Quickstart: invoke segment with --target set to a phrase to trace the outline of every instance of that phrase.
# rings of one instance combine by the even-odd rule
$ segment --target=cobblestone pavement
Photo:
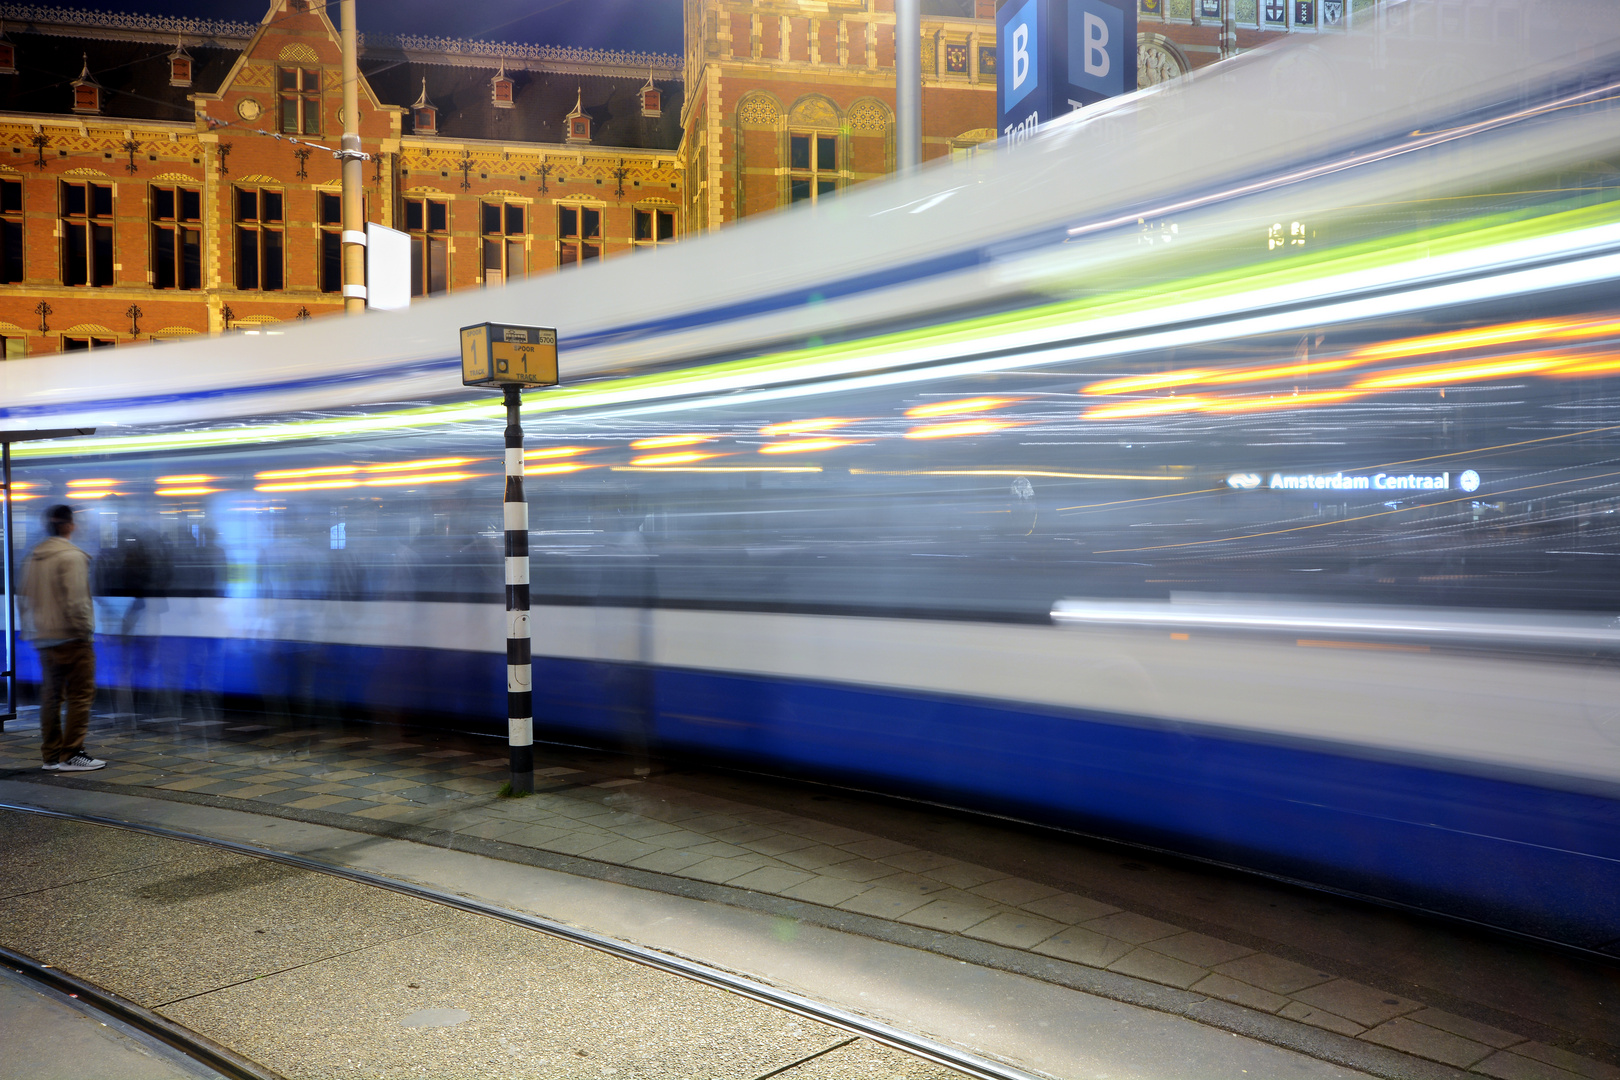
[[[537,747],[536,795],[521,799],[498,798],[507,765],[502,743],[434,732],[337,723],[288,729],[262,721],[196,720],[114,714],[95,717],[89,747],[111,764],[82,779],[134,789],[195,793],[258,804],[424,826],[513,845],[781,897],[1028,951],[1202,994],[1501,1080],[1620,1080],[1620,1068],[1354,980],[1088,897],[856,829],[685,789],[654,776],[638,779],[606,757]],[[0,770],[38,770],[37,729],[25,721],[0,734]]]

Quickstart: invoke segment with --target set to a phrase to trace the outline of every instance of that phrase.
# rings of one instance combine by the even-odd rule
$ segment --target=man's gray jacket
[[[31,639],[40,641],[93,640],[94,615],[89,582],[90,555],[63,537],[51,536],[37,544],[24,563],[20,593],[26,632]]]

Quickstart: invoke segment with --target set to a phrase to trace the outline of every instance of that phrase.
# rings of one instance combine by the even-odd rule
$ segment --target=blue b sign
[[[1038,124],[1104,98],[1136,89],[1136,0],[1013,0],[998,11],[998,107],[1000,135],[1016,142],[1028,136]]]

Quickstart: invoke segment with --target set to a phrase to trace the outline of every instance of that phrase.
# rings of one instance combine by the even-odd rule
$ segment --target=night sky
[[[356,0],[359,28],[363,31],[399,33],[679,54],[682,50],[681,0],[448,0]],[[250,22],[260,22],[269,6],[267,0],[117,0],[89,3],[60,0],[61,6],[105,9],[133,13]],[[336,24],[340,19],[337,1],[329,0],[329,15]]]

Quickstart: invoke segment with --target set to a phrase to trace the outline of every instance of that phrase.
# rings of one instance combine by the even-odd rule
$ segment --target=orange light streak
[[[523,456],[525,460],[545,459],[575,456],[593,451],[600,448],[596,447],[568,446],[561,446],[526,451]]]
[[[575,472],[597,467],[589,464],[565,462],[539,466],[525,469],[525,476],[555,475]]]
[[[69,496],[74,499],[98,499],[117,494],[117,492],[112,490],[88,489],[67,492]]]
[[[1108,379],[1081,388],[1082,395],[1109,395],[1175,387],[1197,383],[1232,372],[1219,369],[1190,369]]]
[[[1562,319],[1558,320],[1533,320],[1463,331],[1436,334],[1384,343],[1357,350],[1355,355],[1379,359],[1448,351],[1529,340],[1543,337],[1564,339],[1590,337],[1620,330],[1620,320],[1611,319],[1597,320]]]
[[[646,455],[632,459],[629,464],[633,466],[644,467],[651,467],[688,464],[704,460],[728,455],[712,453],[684,452],[654,455]]]
[[[1497,345],[1536,339],[1582,339],[1620,331],[1620,319],[1598,320],[1535,320],[1465,331],[1443,333],[1388,342],[1359,349],[1344,357],[1333,359],[1303,359],[1267,366],[1224,369],[1189,369],[1104,380],[1082,387],[1083,395],[1109,395],[1161,389],[1307,377],[1364,366],[1382,360]]]
[[[699,473],[708,474],[731,473],[819,473],[823,471],[820,466],[717,466],[657,467],[610,466],[610,471],[619,472],[650,473]]]
[[[1199,411],[1208,399],[1192,395],[1178,397],[1160,398],[1144,401],[1122,402],[1093,406],[1080,415],[1082,419],[1093,420],[1125,419],[1174,413]]]
[[[418,472],[435,469],[456,467],[484,460],[480,458],[441,458],[365,466],[364,471],[371,473],[394,472]]]
[[[1365,393],[1352,390],[1324,390],[1264,397],[1252,396],[1246,397],[1206,399],[1198,411],[1214,413],[1236,413],[1307,408],[1336,403],[1365,396]]]
[[[334,479],[267,483],[256,485],[254,490],[261,492],[280,492],[318,490],[333,490],[357,486],[360,482],[352,477],[342,479]]]
[[[1467,361],[1403,369],[1366,376],[1353,384],[1355,388],[1364,390],[1439,385],[1540,372],[1559,367],[1570,362],[1572,357],[1533,355],[1482,361]]]
[[[1107,395],[1194,385],[1220,385],[1277,379],[1298,379],[1367,365],[1373,361],[1366,359],[1342,358],[1333,360],[1303,359],[1270,366],[1227,369],[1197,369],[1107,380],[1083,387],[1080,393],[1088,395]]]
[[[935,439],[961,437],[986,434],[1022,425],[1010,421],[976,420],[925,426],[911,429],[904,436],[909,439]]]
[[[1548,373],[1557,377],[1582,377],[1613,373],[1620,370],[1620,355],[1601,354],[1595,357],[1585,358],[1565,364]]]
[[[629,444],[632,449],[652,449],[693,445],[711,441],[715,436],[707,435],[689,434],[652,437],[635,440]]]
[[[468,480],[477,478],[485,474],[461,472],[431,473],[417,475],[389,476],[361,481],[362,486],[402,486],[441,483]]]
[[[216,479],[213,475],[196,474],[194,475],[178,475],[159,477],[155,479],[154,484],[161,486],[171,485],[204,484]]]
[[[180,487],[160,488],[155,491],[156,496],[171,497],[200,496],[219,492],[221,489],[204,486],[195,486],[191,487]]]
[[[856,444],[849,440],[834,438],[821,438],[817,439],[803,439],[763,445],[758,448],[758,452],[764,454],[777,454],[800,453],[828,450]]]
[[[777,423],[764,426],[759,429],[759,434],[770,437],[832,430],[856,422],[853,418],[823,417],[818,418]]]
[[[256,479],[265,480],[289,480],[307,477],[343,475],[359,471],[358,466],[330,466],[299,469],[273,470],[256,474]]]
[[[922,418],[992,410],[1014,403],[1022,399],[1003,397],[976,397],[916,406],[906,410],[904,416],[916,418]]]
[[[67,487],[109,488],[118,485],[121,481],[110,478],[98,478],[94,479],[77,479],[67,481]]]

